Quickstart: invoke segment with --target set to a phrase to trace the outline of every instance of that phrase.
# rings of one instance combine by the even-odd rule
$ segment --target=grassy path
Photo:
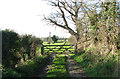
[[[66,60],[67,59],[65,55],[66,54],[59,54],[61,55],[57,55],[53,60],[52,69],[51,69],[47,72],[47,76],[45,77],[68,77],[68,74],[66,68],[67,63]]]
[[[67,68],[69,75],[69,77],[87,77],[87,75],[83,68],[73,59],[69,57],[68,56],[67,61],[68,65],[67,63]]]
[[[59,54],[61,55],[57,55],[54,59],[53,55],[52,58],[49,59],[51,59],[46,65],[44,68],[39,70],[36,75],[38,76],[36,77],[87,77],[87,75],[85,71],[83,69],[74,59],[70,58],[70,56],[65,56],[65,54]]]

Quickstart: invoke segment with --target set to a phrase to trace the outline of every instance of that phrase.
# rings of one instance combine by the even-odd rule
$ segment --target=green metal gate
[[[74,53],[75,52],[74,45],[43,45],[41,49],[41,53],[43,54],[54,53],[63,53],[67,51],[67,52]]]

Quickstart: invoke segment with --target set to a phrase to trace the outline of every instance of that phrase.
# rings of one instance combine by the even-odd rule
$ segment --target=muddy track
[[[87,77],[87,75],[83,68],[73,59],[69,57],[68,56],[66,61],[67,63],[66,69],[69,76],[67,77]],[[46,62],[46,65],[43,65],[45,66],[37,71],[35,76],[33,77],[46,77],[47,73],[47,71],[48,71],[53,68],[52,67],[53,62],[52,62],[54,58],[52,55],[50,58],[50,62],[49,60],[47,64]]]
[[[87,75],[84,69],[73,59],[68,57],[67,60],[67,70],[70,78],[71,77],[87,77]]]

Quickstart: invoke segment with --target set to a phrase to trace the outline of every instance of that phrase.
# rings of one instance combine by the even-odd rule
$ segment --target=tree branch
[[[64,12],[61,8],[59,4],[59,1],[58,3],[58,7],[60,10],[62,14],[62,17],[66,25],[66,27],[68,27],[68,23],[65,17],[65,13]]]
[[[45,19],[47,20],[51,21],[49,22],[51,23],[62,28],[67,30],[67,28],[63,25],[58,24],[57,22],[49,18],[50,19]]]
[[[73,16],[75,16],[75,14],[71,12],[71,11],[67,9],[64,2],[60,2],[63,6],[63,7],[67,12]]]
[[[45,19],[48,20],[51,24],[54,24],[54,25],[58,26],[64,29],[65,29],[70,32],[69,32],[71,35],[74,35],[78,39],[79,38],[79,33],[78,32],[76,32],[73,29],[69,27],[68,23],[67,18],[66,18],[67,16],[65,15],[65,11],[69,13],[73,21],[73,22],[76,22],[76,20],[75,17],[78,17],[78,11],[79,9],[76,8],[76,10],[74,9],[74,7],[70,7],[68,3],[63,1],[63,2],[61,2],[59,0],[57,0],[57,2],[53,2],[52,0],[51,3],[52,6],[58,7],[58,10],[60,10],[60,13],[59,13],[61,17],[63,20],[59,20],[64,22],[64,25],[60,23],[58,19],[61,19],[57,16]],[[71,11],[70,10],[73,10],[73,12]],[[74,14],[75,12],[76,11],[76,14]],[[69,10],[69,9],[71,9]],[[74,12],[74,13],[73,13]],[[77,14],[77,15],[76,15]]]

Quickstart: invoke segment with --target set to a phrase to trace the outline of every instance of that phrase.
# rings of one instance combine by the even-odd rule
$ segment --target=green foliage
[[[58,37],[54,35],[53,34],[52,39],[54,42],[55,44],[57,42],[58,38]]]
[[[9,67],[10,67],[14,68],[16,64],[20,61],[21,57],[21,55],[25,62],[25,58],[26,56],[24,55],[28,54],[28,57],[29,59],[33,57],[32,56],[35,56],[36,50],[36,48],[43,42],[39,39],[41,38],[36,38],[35,36],[29,35],[24,35],[20,37],[17,33],[11,30],[5,29],[7,30],[2,30],[2,60],[3,60],[2,62],[4,66]],[[31,56],[31,51],[33,55]]]
[[[20,39],[17,33],[13,31],[8,30],[4,30],[3,32],[2,30],[2,55],[3,63],[2,61],[3,65],[5,65],[7,67],[14,67],[14,66],[19,60],[18,56],[17,58],[16,55],[20,48]]]
[[[2,39],[3,45],[4,47],[4,43],[7,42],[9,42],[7,44],[9,47],[10,51],[14,52],[18,50],[19,50],[20,44],[19,43],[19,39],[20,39],[17,33],[11,30],[11,31],[7,29],[3,31],[2,32]]]
[[[21,39],[21,44],[25,51],[26,52],[30,52],[30,45],[32,44],[32,40],[31,42],[30,39],[32,36],[33,35],[23,35]]]
[[[21,77],[21,74],[16,71],[16,70],[9,68],[7,68],[3,67],[2,74],[3,78],[6,77]]]
[[[117,48],[120,49],[120,32],[118,35],[118,38],[116,38]]]
[[[30,59],[36,55],[36,50],[39,50],[37,48],[41,43],[42,45],[42,43],[41,39],[31,35],[23,35],[21,38],[21,52],[24,53],[23,55],[22,55],[24,59],[25,59],[24,56],[25,57],[24,54],[29,54],[28,55],[28,59]],[[24,60],[24,61],[25,61],[25,60]]]
[[[24,64],[23,68],[21,67],[21,71],[22,69],[23,69],[23,73],[22,72],[22,71],[20,73],[20,74],[19,74],[16,70],[16,67],[15,67],[18,63],[19,65],[20,60],[23,58],[25,60],[31,59],[30,58],[31,56],[31,58],[35,57],[37,47],[40,47],[38,46],[42,43],[41,39],[31,35],[27,35],[19,36],[18,33],[15,32],[11,30],[5,29],[7,30],[2,30],[2,65],[5,67],[3,73],[4,77],[9,77],[9,76],[13,77],[17,77],[20,76],[21,73],[22,74],[24,74],[24,68],[26,68],[26,72],[25,73],[34,71],[36,67],[37,69],[37,65],[39,65],[40,64],[37,64],[42,62],[44,65],[44,62],[48,59],[45,59],[49,57],[42,58],[41,56],[39,59],[39,56],[36,60],[36,58],[32,59],[28,62],[26,63],[28,64]],[[31,71],[28,70],[31,69]],[[34,55],[31,55],[32,54]]]
[[[3,78],[8,77],[24,77],[33,76],[38,69],[44,66],[47,61],[48,63],[49,56],[45,55],[47,56],[41,56],[34,58],[36,59],[31,59],[27,61],[20,66],[14,69],[10,68],[7,68],[3,66],[3,69],[2,67],[3,71]]]
[[[31,49],[31,53],[33,57],[37,54],[36,53],[37,47],[41,46],[39,45],[43,43],[42,42],[40,38],[37,38],[34,36],[32,37],[31,38],[32,43],[30,47]]]
[[[90,55],[87,51],[86,53],[84,53],[81,55],[76,55],[73,57],[81,66],[82,64],[82,66],[86,71],[88,73],[89,77],[111,77],[115,75],[115,72],[118,61],[118,55],[112,56],[110,55],[107,59],[106,57],[106,62],[102,60],[104,59],[101,57],[100,58],[91,54]],[[91,50],[90,48],[90,50],[89,53]]]
[[[93,25],[94,26],[90,26],[90,29],[96,30],[97,28],[97,26]]]
[[[49,56],[45,55],[47,56],[41,56],[34,58],[36,59],[31,59],[27,61],[21,66],[16,68],[17,72],[21,73],[22,77],[27,76],[32,76],[33,73],[34,75],[36,71],[40,68],[45,65],[46,62],[47,64]]]

